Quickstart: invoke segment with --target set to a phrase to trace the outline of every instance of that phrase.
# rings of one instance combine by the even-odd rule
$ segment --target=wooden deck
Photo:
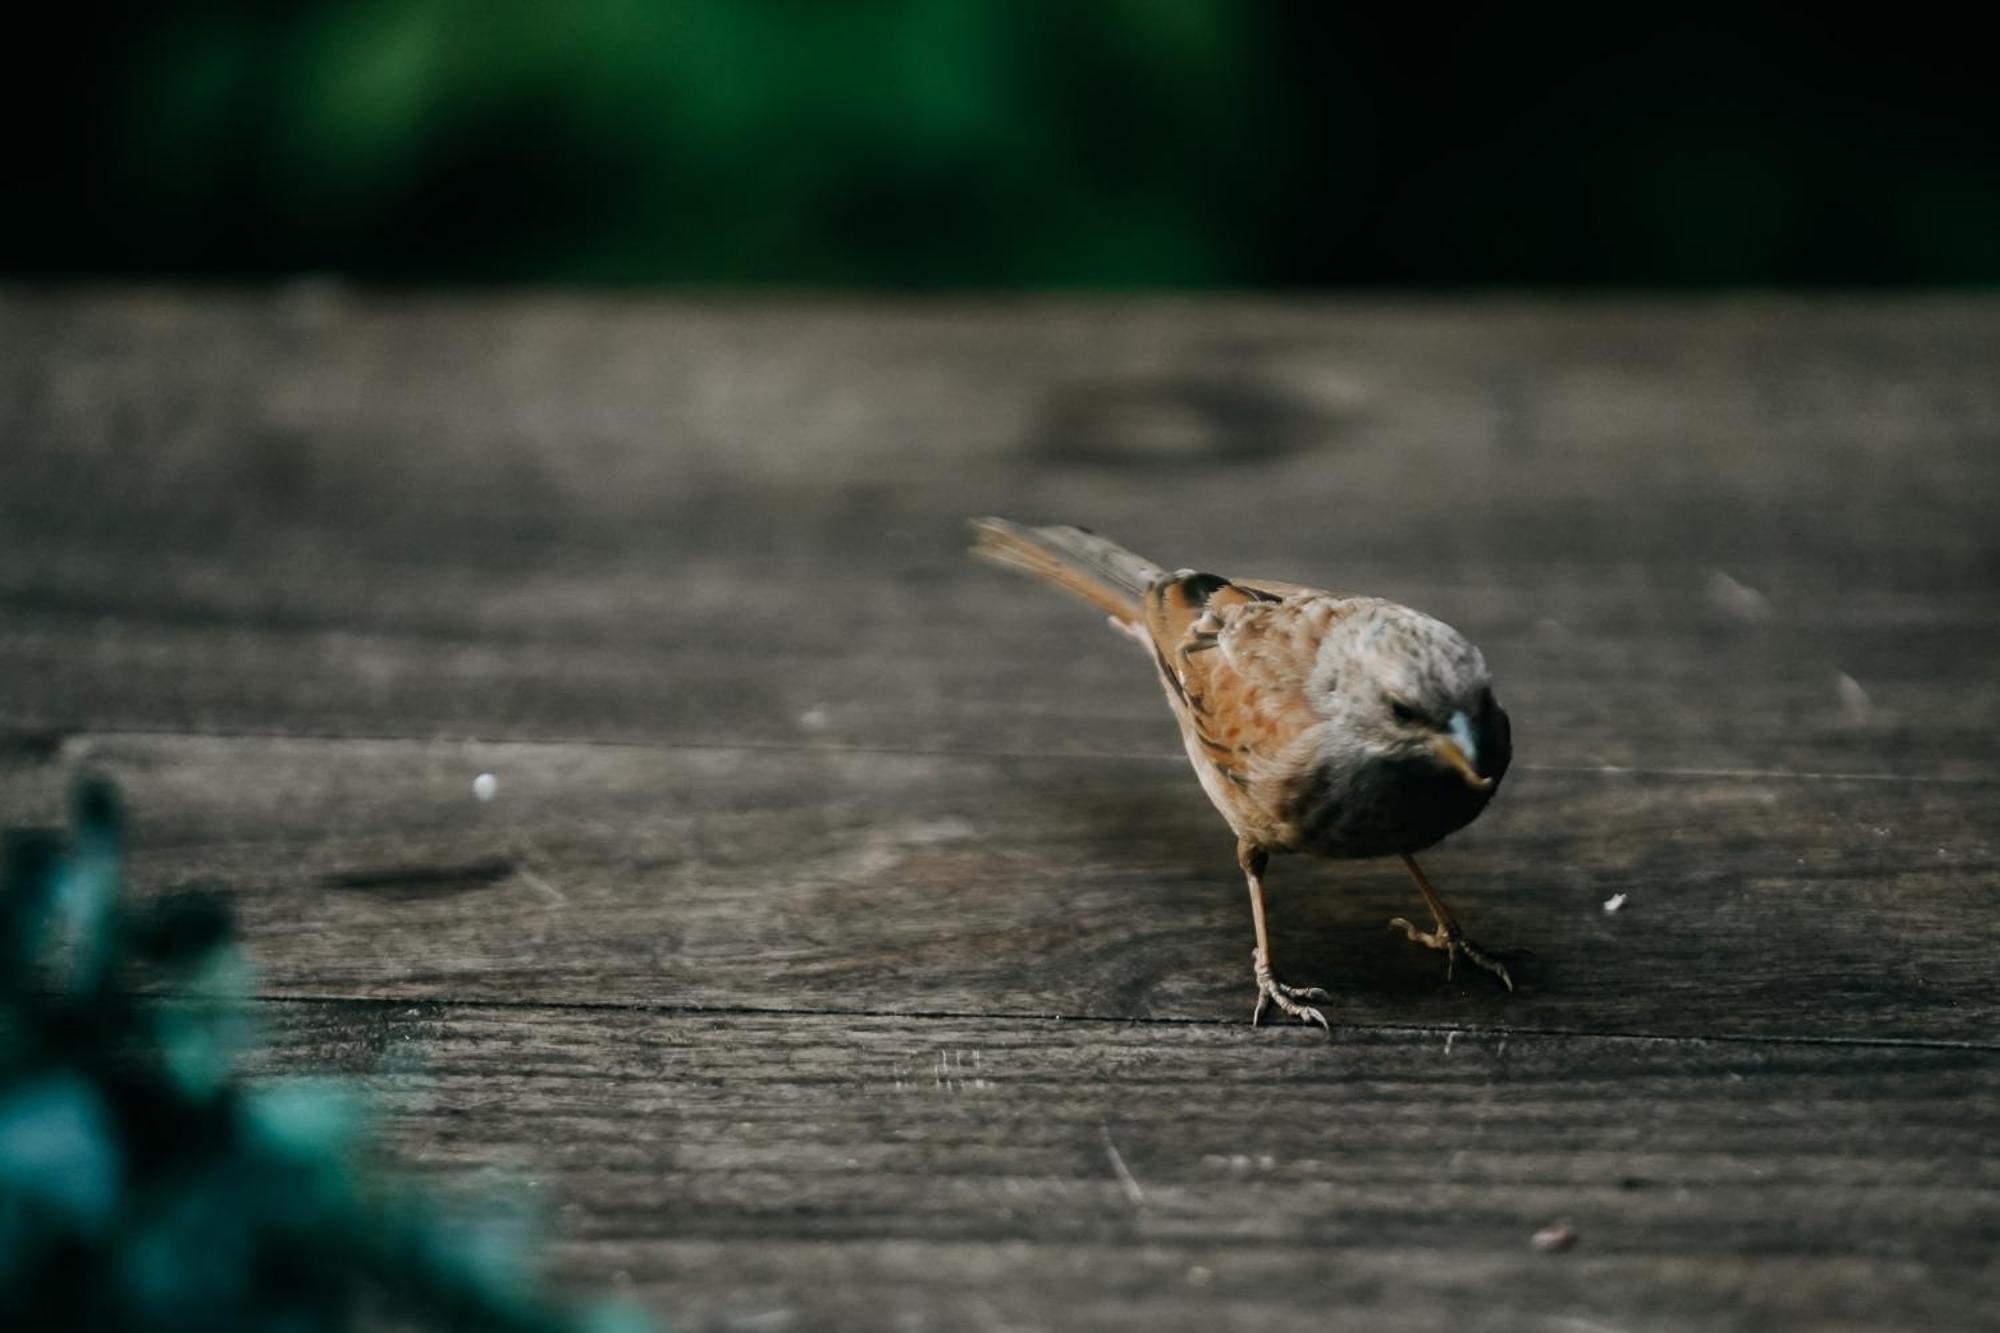
[[[2000,1319],[2000,859],[2000,299],[1644,302],[875,301],[362,296],[311,284],[271,294],[19,291],[0,298],[0,822],[53,821],[78,768],[110,772],[136,810],[138,882],[220,881],[240,902],[278,1069],[340,1068],[379,1092],[392,1141],[423,1169],[500,1168],[545,1192],[558,1280],[626,1290],[681,1330],[1967,1329]],[[1248,1027],[1250,925],[1229,839],[1188,773],[1146,661],[1073,604],[963,559],[964,515],[1087,522],[1164,561],[1384,593],[1441,615],[1482,643],[1516,723],[1517,766],[1494,809],[1428,863],[1471,932],[1514,953],[1518,995],[1460,976],[1384,927],[1418,905],[1395,865],[1277,863],[1270,888],[1280,970],[1334,991],[1335,1034]],[[1552,1221],[1577,1233],[1565,1253],[1529,1244]]]

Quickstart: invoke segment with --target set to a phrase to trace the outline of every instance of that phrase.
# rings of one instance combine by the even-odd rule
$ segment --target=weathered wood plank
[[[139,815],[134,872],[143,886],[207,877],[233,890],[267,986],[273,993],[668,1003],[696,1007],[1243,1019],[1249,1010],[1247,908],[1229,837],[1180,760],[1040,758],[804,751],[151,737],[74,741],[50,759],[0,769],[0,820],[55,819],[66,774],[87,767],[116,777]],[[1421,909],[1399,866],[1281,859],[1271,878],[1274,944],[1282,973],[1332,988],[1343,1021],[1587,1031],[1927,1039],[1991,1043],[2000,1001],[1989,932],[1996,868],[1991,785],[1522,772],[1481,820],[1427,859],[1434,879],[1478,939],[1521,950],[1512,997],[1479,973],[1446,983],[1440,958],[1395,937],[1385,920]],[[476,800],[473,779],[495,774],[496,799]]]
[[[1040,753],[1178,753],[1170,719],[1145,660],[1051,594],[1003,586],[1002,575],[971,570],[879,618],[836,623],[834,607],[859,605],[867,595],[836,584],[797,594],[797,604],[746,621],[724,612],[657,614],[682,643],[594,642],[584,635],[515,641],[157,623],[131,606],[106,614],[17,613],[0,639],[0,660],[10,685],[4,720],[29,729],[147,729],[355,736],[410,735],[730,744],[747,742]],[[1551,597],[1535,605],[1572,616],[1528,619],[1536,608],[1517,599],[1512,620],[1488,619],[1505,594],[1483,589],[1410,594],[1389,578],[1365,581],[1450,618],[1483,645],[1516,723],[1517,751],[1524,764],[2000,777],[2000,759],[1984,739],[2000,722],[2000,689],[1984,666],[2000,655],[2000,609],[1943,623],[1741,629],[1645,583],[1615,599],[1643,601],[1661,620],[1645,628],[1622,626],[1588,610],[1601,596]],[[941,523],[934,537],[955,558],[956,528]]]
[[[267,1005],[276,1068],[373,1070],[392,1142],[427,1169],[500,1165],[541,1186],[554,1209],[559,1275],[585,1284],[621,1284],[681,1329],[1266,1328],[1974,1329],[1995,1307],[1991,1247],[2000,1229],[2000,1172],[1987,1115],[2000,1093],[2000,1059],[1985,1051],[1340,1029],[1337,1042],[1258,1042],[1226,1026],[688,1015],[606,1008],[566,1010],[372,1004]],[[1535,1253],[1528,1237],[1552,1219],[1567,1219],[1579,1237],[1569,1253]]]
[[[1941,300],[1580,305],[1038,303],[920,306],[345,298],[10,297],[0,311],[0,720],[22,727],[110,727],[1169,753],[1173,742],[1143,666],[1068,606],[960,559],[962,516],[990,509],[1092,522],[1169,561],[1311,579],[1404,598],[1459,623],[1486,646],[1516,717],[1525,762],[2000,776],[1988,737],[2000,721],[2000,541],[1987,513],[2000,482],[2000,302]]]
[[[132,794],[143,887],[213,877],[233,891],[268,993],[397,998],[267,1004],[282,1068],[375,1068],[395,1138],[427,1167],[510,1163],[551,1189],[566,1275],[629,1284],[683,1328],[1565,1328],[1983,1328],[1996,1307],[1994,844],[1999,627],[2000,301],[831,303],[353,296],[323,286],[270,296],[0,294],[0,823],[55,819],[68,775],[102,768]],[[1388,935],[1384,918],[1416,906],[1394,867],[1280,865],[1272,889],[1281,969],[1334,989],[1337,1036],[1244,1030],[1247,926],[1227,840],[1182,766],[1144,666],[1072,607],[961,560],[961,517],[983,510],[1092,522],[1165,559],[1376,590],[1445,615],[1485,644],[1518,722],[1520,767],[1494,811],[1432,862],[1445,893],[1487,943],[1530,948],[1511,998]],[[1526,1235],[1562,1216],[1583,1236],[1571,1254],[1532,1254]],[[446,735],[650,744],[456,745]]]

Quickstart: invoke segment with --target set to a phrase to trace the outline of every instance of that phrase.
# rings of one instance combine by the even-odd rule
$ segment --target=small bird
[[[1273,976],[1262,882],[1272,852],[1304,852],[1332,858],[1401,857],[1433,917],[1433,929],[1423,932],[1404,917],[1389,922],[1411,940],[1447,954],[1447,975],[1461,956],[1514,989],[1507,967],[1467,939],[1413,857],[1472,821],[1492,799],[1511,759],[1511,723],[1495,697],[1481,652],[1456,630],[1415,610],[1380,598],[1344,595],[1296,584],[1222,577],[1187,569],[1170,572],[1085,529],[1067,526],[1030,527],[990,517],[974,519],[976,557],[1030,574],[1075,594],[1107,614],[1112,626],[1144,646],[1152,656],[1197,778],[1237,837],[1237,857],[1248,884],[1255,935],[1253,1026],[1271,1008],[1330,1030],[1324,1012],[1307,1002],[1331,999],[1325,990],[1284,985]]]

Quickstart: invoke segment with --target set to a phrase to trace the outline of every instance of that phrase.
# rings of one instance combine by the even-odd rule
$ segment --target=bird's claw
[[[1461,955],[1474,965],[1495,975],[1510,993],[1515,989],[1508,968],[1465,938],[1455,922],[1441,922],[1434,931],[1421,931],[1406,918],[1398,917],[1388,922],[1391,928],[1400,928],[1410,940],[1447,954],[1447,980],[1453,979],[1456,961]]]
[[[1303,1001],[1312,1000],[1331,1000],[1330,993],[1318,987],[1293,987],[1277,982],[1272,974],[1267,957],[1262,950],[1253,950],[1253,969],[1259,993],[1252,1021],[1254,1027],[1260,1024],[1268,1008],[1274,1004],[1284,1013],[1302,1022],[1317,1024],[1331,1036],[1330,1024],[1322,1011]]]

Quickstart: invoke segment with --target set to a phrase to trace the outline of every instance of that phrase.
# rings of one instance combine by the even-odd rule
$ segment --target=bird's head
[[[1450,625],[1386,601],[1361,608],[1334,625],[1323,640],[1310,687],[1322,712],[1339,721],[1350,742],[1374,758],[1404,766],[1431,765],[1475,792],[1489,794],[1504,774],[1512,757],[1509,718],[1494,697],[1486,664],[1478,649]]]

